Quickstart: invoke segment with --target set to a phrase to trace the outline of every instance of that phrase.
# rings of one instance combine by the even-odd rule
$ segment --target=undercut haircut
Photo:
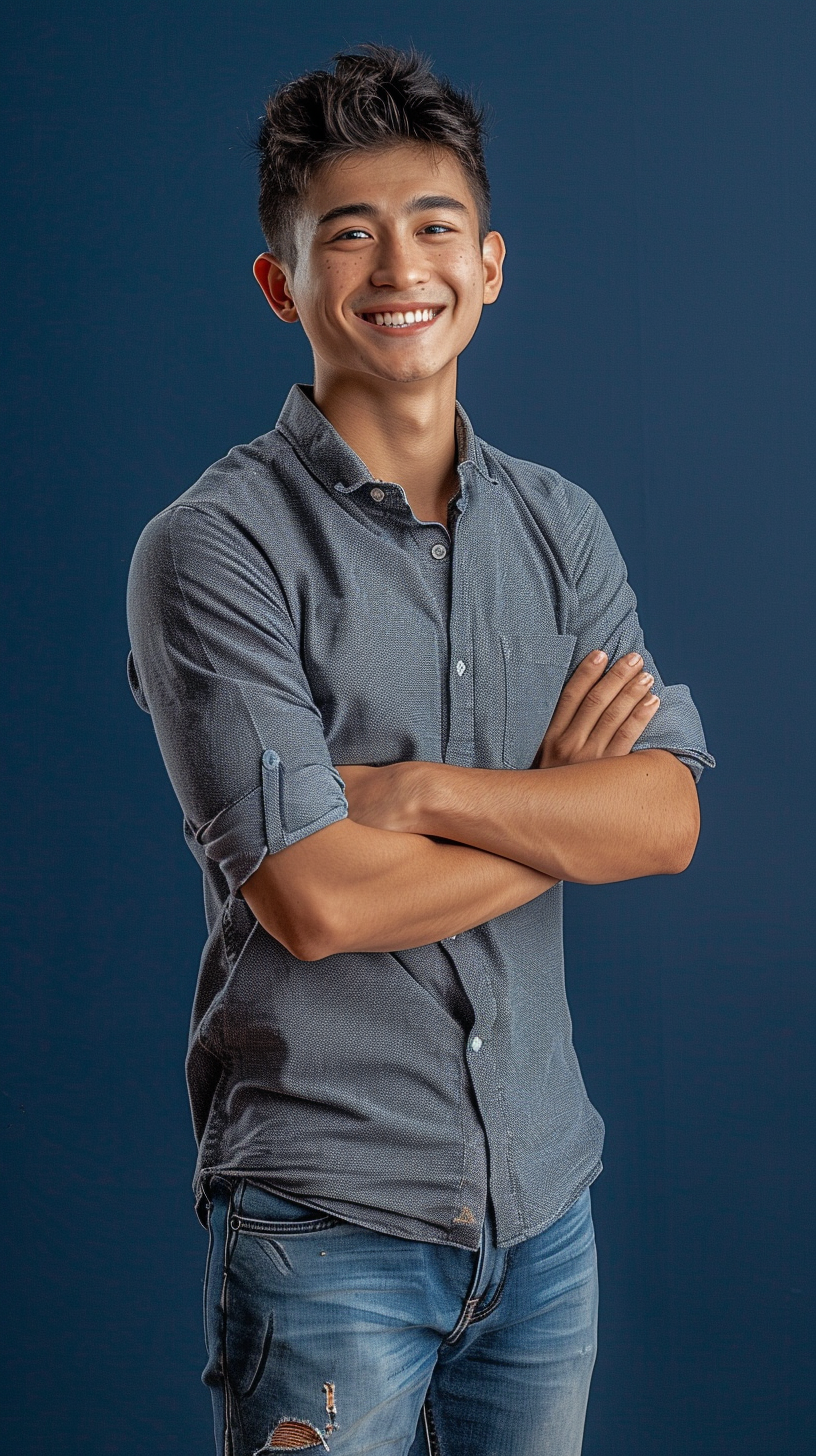
[[[445,78],[434,74],[430,59],[419,53],[374,44],[334,56],[334,71],[312,71],[282,86],[268,98],[256,141],[260,187],[259,216],[268,249],[277,260],[291,266],[295,263],[295,224],[299,205],[316,173],[327,163],[362,151],[380,149],[402,142],[422,143],[453,153],[466,174],[476,204],[481,241],[489,230],[490,192],[484,157],[484,111],[468,93],[458,90]]]

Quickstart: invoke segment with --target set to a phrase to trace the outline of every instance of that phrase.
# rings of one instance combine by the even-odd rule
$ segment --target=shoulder
[[[521,499],[533,518],[567,556],[573,549],[579,550],[586,537],[595,533],[601,525],[607,526],[602,510],[591,494],[555,469],[532,461],[512,456],[480,440],[480,444],[487,469],[498,485],[513,491]]]
[[[273,503],[275,495],[283,489],[292,448],[276,428],[249,442],[235,445],[226,455],[209,466],[194,484],[171,504],[209,512],[252,516]]]
[[[268,513],[285,489],[287,473],[291,473],[291,448],[278,430],[273,430],[248,443],[236,445],[224,456],[211,464],[196,481],[154,518],[154,522],[163,522],[166,530],[180,511],[184,512],[177,524],[191,523],[202,514],[238,521]]]
[[[196,482],[154,516],[143,529],[136,544],[131,565],[131,577],[145,573],[172,574],[180,562],[191,564],[200,553],[205,559],[212,550],[234,548],[248,553],[276,528],[285,501],[292,496],[287,487],[289,445],[275,429],[246,444],[237,445],[208,467]]]

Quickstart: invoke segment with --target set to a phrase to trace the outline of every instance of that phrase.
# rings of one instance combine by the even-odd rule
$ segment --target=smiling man
[[[687,687],[664,687],[646,650],[623,563],[598,505],[555,471],[507,456],[478,439],[456,399],[457,360],[501,287],[505,244],[491,228],[480,113],[419,57],[373,46],[287,85],[270,98],[259,135],[261,218],[268,245],[253,271],[277,317],[303,327],[314,353],[314,385],[293,387],[273,431],[231,452],[145,528],[134,555],[129,588],[131,688],[151,717],[204,879],[208,929],[191,1026],[187,1076],[199,1149],[196,1206],[211,1229],[204,1311],[219,1456],[317,1448],[348,1456],[381,1450],[397,1456],[578,1456],[595,1350],[597,1286],[589,1187],[601,1168],[602,1122],[586,1097],[572,1043],[561,953],[562,880],[597,883],[683,870],[699,832],[695,781],[710,759]]]

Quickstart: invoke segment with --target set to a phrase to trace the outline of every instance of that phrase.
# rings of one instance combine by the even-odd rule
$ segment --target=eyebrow
[[[451,196],[434,194],[415,197],[405,204],[404,213],[408,214],[442,208],[467,214],[468,209],[465,203]],[[331,209],[318,218],[318,226],[343,217],[353,216],[374,218],[379,214],[379,210],[372,203],[345,204]]]

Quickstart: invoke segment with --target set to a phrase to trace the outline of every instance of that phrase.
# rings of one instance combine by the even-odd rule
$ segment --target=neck
[[[448,502],[457,491],[455,422],[456,414],[456,360],[447,369],[430,379],[401,383],[378,380],[366,375],[328,370],[316,360],[314,398],[319,409],[364,463],[374,477],[401,485],[415,515],[421,520],[437,520],[446,525]]]

